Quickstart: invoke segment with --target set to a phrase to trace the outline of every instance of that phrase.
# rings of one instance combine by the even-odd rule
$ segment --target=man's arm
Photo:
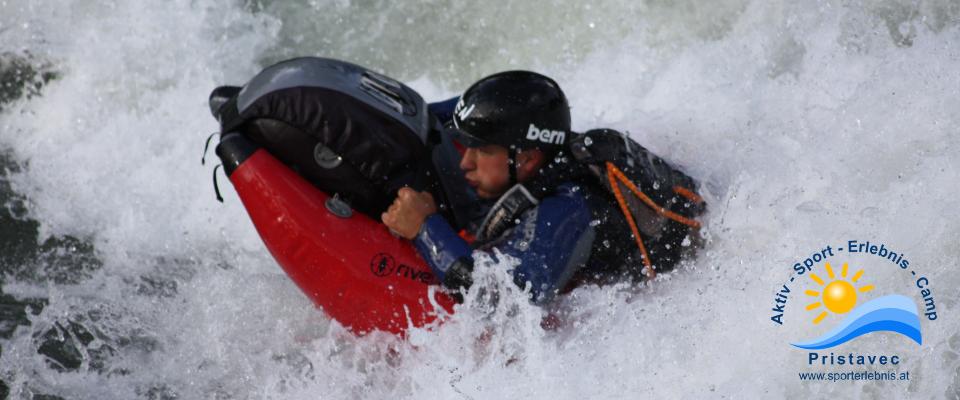
[[[432,270],[444,286],[452,289],[469,288],[472,284],[471,274],[473,269],[472,249],[469,244],[458,235],[447,221],[439,214],[433,214],[425,219],[418,234],[413,238],[413,242],[420,255],[425,259]]]
[[[514,282],[521,287],[530,286],[533,300],[538,303],[548,302],[567,284],[576,270],[588,260],[595,235],[594,229],[590,223],[592,217],[586,201],[581,193],[573,186],[562,186],[555,195],[544,199],[538,207],[527,212],[516,227],[504,237],[480,250],[493,255],[489,250],[495,248],[520,260],[520,264],[513,269]],[[451,288],[469,287],[473,264],[470,246],[459,237],[443,218],[435,214],[426,219],[414,240],[417,249],[444,285]]]
[[[417,249],[443,284],[450,288],[470,287],[470,275],[472,270],[471,247],[457,235],[443,217],[438,214],[436,205],[431,195],[427,192],[418,192],[406,187],[400,189],[394,203],[381,216],[382,221],[394,234],[414,241]]]

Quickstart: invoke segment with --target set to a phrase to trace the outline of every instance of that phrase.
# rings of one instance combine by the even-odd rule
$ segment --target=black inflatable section
[[[430,162],[430,143],[437,140],[440,124],[427,110],[427,105],[418,93],[399,82],[356,65],[336,60],[308,57],[284,61],[264,69],[240,89],[228,86],[217,88],[210,96],[211,111],[220,122],[222,133],[240,132],[265,149],[323,191],[340,196],[358,210],[376,218],[388,207],[400,187],[407,186],[439,193]]]
[[[595,129],[576,136],[569,145],[570,151],[579,162],[590,165],[601,165],[608,160],[618,166],[626,176],[656,203],[678,214],[693,218],[705,212],[705,204],[692,202],[677,195],[673,190],[674,186],[680,186],[695,192],[699,189],[697,182],[683,172],[677,169],[623,133],[610,129]]]

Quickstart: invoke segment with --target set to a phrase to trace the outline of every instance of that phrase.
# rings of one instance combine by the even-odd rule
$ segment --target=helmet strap
[[[517,159],[518,149],[510,147],[512,148],[508,148],[509,156],[508,166],[509,176],[509,186],[507,187],[512,187],[518,183],[517,176]]]

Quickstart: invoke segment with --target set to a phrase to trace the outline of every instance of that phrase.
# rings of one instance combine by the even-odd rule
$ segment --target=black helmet
[[[506,71],[483,78],[468,88],[457,103],[452,120],[453,135],[463,144],[469,147],[476,147],[492,144],[504,146],[514,152],[525,149],[538,148],[552,154],[560,150],[571,136],[570,128],[571,122],[569,106],[565,95],[555,81],[543,75],[528,71]]]

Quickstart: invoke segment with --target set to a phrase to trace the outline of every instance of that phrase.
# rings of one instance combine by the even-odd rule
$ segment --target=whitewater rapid
[[[0,59],[20,61],[49,76],[30,80],[37,93],[0,103],[0,194],[13,221],[0,227],[6,249],[22,256],[4,257],[2,290],[23,310],[20,323],[0,340],[0,378],[13,399],[42,394],[68,399],[331,398],[794,398],[837,396],[844,398],[956,398],[960,393],[960,278],[956,273],[960,169],[960,5],[954,1],[644,1],[614,1],[594,6],[572,1],[489,3],[450,0],[413,3],[301,0],[290,2],[78,1],[0,1]],[[704,220],[705,246],[696,259],[645,287],[582,288],[551,309],[567,315],[561,329],[544,331],[540,326],[545,311],[530,305],[505,276],[508,265],[480,264],[477,282],[501,288],[499,304],[470,296],[452,320],[435,330],[414,332],[406,343],[379,334],[356,339],[316,310],[271,260],[232,189],[221,176],[224,204],[214,201],[210,165],[199,165],[204,138],[218,128],[205,106],[209,91],[222,84],[241,84],[269,63],[298,55],[332,56],[369,66],[410,83],[431,101],[447,98],[487,73],[516,68],[534,69],[555,77],[570,97],[575,129],[618,128],[699,180],[710,209]],[[800,382],[807,355],[787,343],[816,336],[799,294],[791,301],[793,324],[783,328],[770,322],[772,299],[799,262],[827,244],[869,239],[909,251],[910,262],[933,282],[940,319],[923,323],[924,346],[893,336],[850,342],[841,351],[907,354],[899,367],[915,376],[910,382]],[[916,291],[899,269],[869,268],[870,282],[917,299]]]

